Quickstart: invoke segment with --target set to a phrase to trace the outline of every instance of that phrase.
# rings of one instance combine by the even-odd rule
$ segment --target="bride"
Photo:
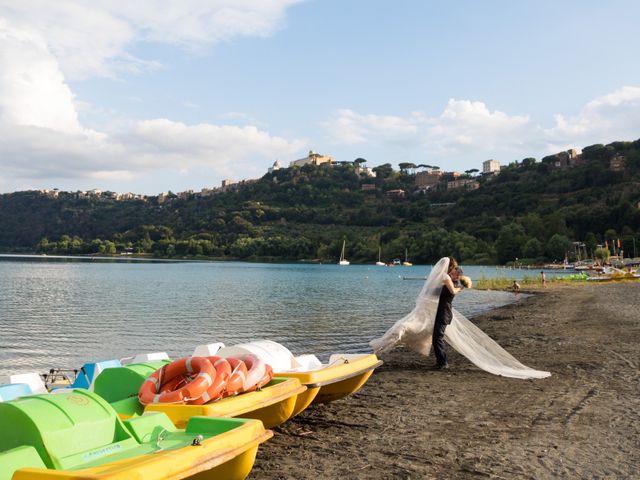
[[[429,355],[441,291],[451,280],[448,274],[450,261],[449,257],[444,257],[436,263],[418,297],[415,308],[407,315],[390,328],[381,338],[372,340],[370,344],[376,353],[382,353],[390,350],[399,345],[403,345],[424,355]],[[525,379],[534,378],[544,378],[550,376],[550,372],[535,370],[523,365],[459,312],[452,308],[452,318],[444,333],[444,339],[457,351],[481,369],[500,376]]]

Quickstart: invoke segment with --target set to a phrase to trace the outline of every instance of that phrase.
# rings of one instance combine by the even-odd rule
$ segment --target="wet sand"
[[[640,283],[553,287],[534,296],[475,318],[475,323],[523,363],[534,368],[553,372],[550,378],[539,380],[520,380],[498,377],[481,371],[448,347],[450,370],[432,371],[433,357],[421,357],[400,349],[381,357],[385,362],[358,394],[330,404],[312,407],[275,430],[275,437],[261,446],[250,479],[294,479],[497,478],[640,478]]]

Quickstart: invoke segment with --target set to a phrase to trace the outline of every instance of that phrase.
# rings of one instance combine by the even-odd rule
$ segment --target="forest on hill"
[[[413,263],[428,263],[451,254],[464,262],[480,264],[506,263],[517,259],[525,262],[558,261],[575,256],[578,241],[581,255],[592,253],[600,243],[618,241],[628,257],[640,250],[640,140],[584,147],[579,164],[567,166],[561,154],[537,160],[530,158],[514,162],[492,175],[478,175],[472,170],[461,177],[478,181],[478,189],[447,188],[447,175],[429,191],[419,191],[415,181],[417,166],[404,163],[398,172],[388,163],[375,168],[375,179],[357,172],[364,159],[352,163],[286,168],[269,173],[254,182],[247,182],[211,196],[187,195],[115,201],[107,197],[85,197],[72,192],[59,192],[56,197],[35,190],[0,195],[0,249],[5,252],[27,252],[69,254],[106,254],[129,253],[166,257],[286,261],[301,260],[336,261],[344,239],[347,258],[353,262],[374,262],[381,247],[383,261],[408,256]]]

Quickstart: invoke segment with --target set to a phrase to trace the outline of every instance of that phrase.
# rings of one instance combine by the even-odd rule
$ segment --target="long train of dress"
[[[399,345],[403,345],[427,356],[431,348],[433,328],[440,294],[449,265],[449,260],[447,256],[435,264],[416,301],[416,307],[407,315],[395,323],[382,337],[373,340],[369,343],[377,354],[387,351]],[[501,376],[524,379],[535,378],[544,378],[550,376],[550,372],[536,370],[522,364],[458,311],[453,308],[453,319],[446,329],[444,338],[453,348],[483,370]]]

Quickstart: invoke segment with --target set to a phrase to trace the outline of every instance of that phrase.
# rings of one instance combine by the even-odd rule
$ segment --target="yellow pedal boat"
[[[255,419],[262,421],[266,428],[272,428],[283,423],[294,415],[298,397],[305,394],[307,387],[302,385],[298,379],[274,377],[268,384],[259,390],[238,395],[202,405],[151,404],[146,406],[140,404],[137,397],[138,390],[146,378],[163,365],[166,361],[131,364],[118,368],[107,369],[96,378],[94,391],[108,401],[123,419],[149,412],[164,412],[178,428],[184,428],[190,418],[194,416],[221,417],[233,417]]]
[[[261,422],[254,420],[194,417],[187,423],[185,431],[177,429],[165,414],[150,414],[122,421],[107,402],[94,393],[81,389],[57,394],[32,395],[0,404],[0,480],[92,479],[109,480],[126,480],[136,478],[148,480],[192,478],[196,480],[231,479],[245,479],[251,471],[259,444],[271,437],[273,432],[265,430]]]
[[[308,390],[298,396],[293,415],[297,415],[312,404],[326,403],[343,398],[356,392],[365,384],[376,368],[383,363],[375,354],[335,354],[330,356],[328,363],[324,364],[314,355],[294,356],[285,346],[266,339],[253,342],[220,348],[215,355],[226,357],[253,354],[260,358],[274,369],[274,376],[296,379]],[[207,345],[196,347],[196,351],[207,351]]]

